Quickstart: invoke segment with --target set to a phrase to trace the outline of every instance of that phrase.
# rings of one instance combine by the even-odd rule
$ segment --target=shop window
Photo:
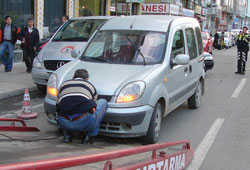
[[[12,17],[12,19],[13,23],[19,27],[23,27],[26,26],[27,19],[35,17],[34,16],[34,0],[0,0],[0,24],[4,22],[4,17],[8,15]]]
[[[57,30],[61,25],[62,24],[61,19],[62,16],[66,14],[66,0],[44,0],[44,26],[46,31],[47,29],[47,32],[44,32],[45,36],[52,36]]]

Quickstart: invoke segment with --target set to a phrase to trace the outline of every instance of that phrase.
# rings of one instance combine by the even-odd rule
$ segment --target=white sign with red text
[[[170,4],[170,14],[177,15],[179,15],[179,9],[180,7],[176,5],[172,4]]]
[[[185,153],[181,154],[180,154],[172,157],[168,159],[167,159],[154,163],[144,166],[142,167],[144,168],[138,168],[135,170],[181,170],[185,168]]]
[[[141,8],[142,13],[156,13],[161,14],[159,13],[164,14],[168,14],[169,12],[169,4],[143,4]]]

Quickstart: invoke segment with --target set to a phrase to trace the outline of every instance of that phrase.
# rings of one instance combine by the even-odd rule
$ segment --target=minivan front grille
[[[104,99],[108,101],[106,102],[110,102],[112,97],[112,95],[98,95],[98,99]]]
[[[50,70],[55,71],[56,70],[65,64],[71,61],[65,60],[45,60],[44,63],[44,65],[47,70]]]

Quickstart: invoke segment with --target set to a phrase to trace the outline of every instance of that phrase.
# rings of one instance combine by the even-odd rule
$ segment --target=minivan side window
[[[183,32],[184,31],[180,30],[176,32],[174,36],[172,45],[171,60],[172,60],[179,54],[185,54],[185,46]]]
[[[197,49],[195,37],[194,32],[192,28],[189,28],[185,30],[187,41],[188,48],[190,59],[191,60],[196,58],[197,56]]]
[[[202,41],[201,32],[199,27],[196,27],[195,30],[197,38],[198,45],[199,49],[199,54],[200,56],[203,52],[203,48]],[[211,38],[210,35],[209,38]]]

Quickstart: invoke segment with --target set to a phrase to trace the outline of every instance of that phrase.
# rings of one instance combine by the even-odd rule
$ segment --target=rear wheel
[[[199,81],[196,89],[194,94],[188,99],[188,104],[189,108],[193,109],[197,109],[200,105],[201,104],[202,90],[202,85],[200,81]]]
[[[158,141],[160,134],[161,124],[163,109],[162,109],[163,107],[161,103],[159,102],[158,102],[155,107],[153,113],[153,115],[152,115],[149,127],[147,134],[144,138],[143,140],[147,143],[151,143],[149,144],[156,143]]]

